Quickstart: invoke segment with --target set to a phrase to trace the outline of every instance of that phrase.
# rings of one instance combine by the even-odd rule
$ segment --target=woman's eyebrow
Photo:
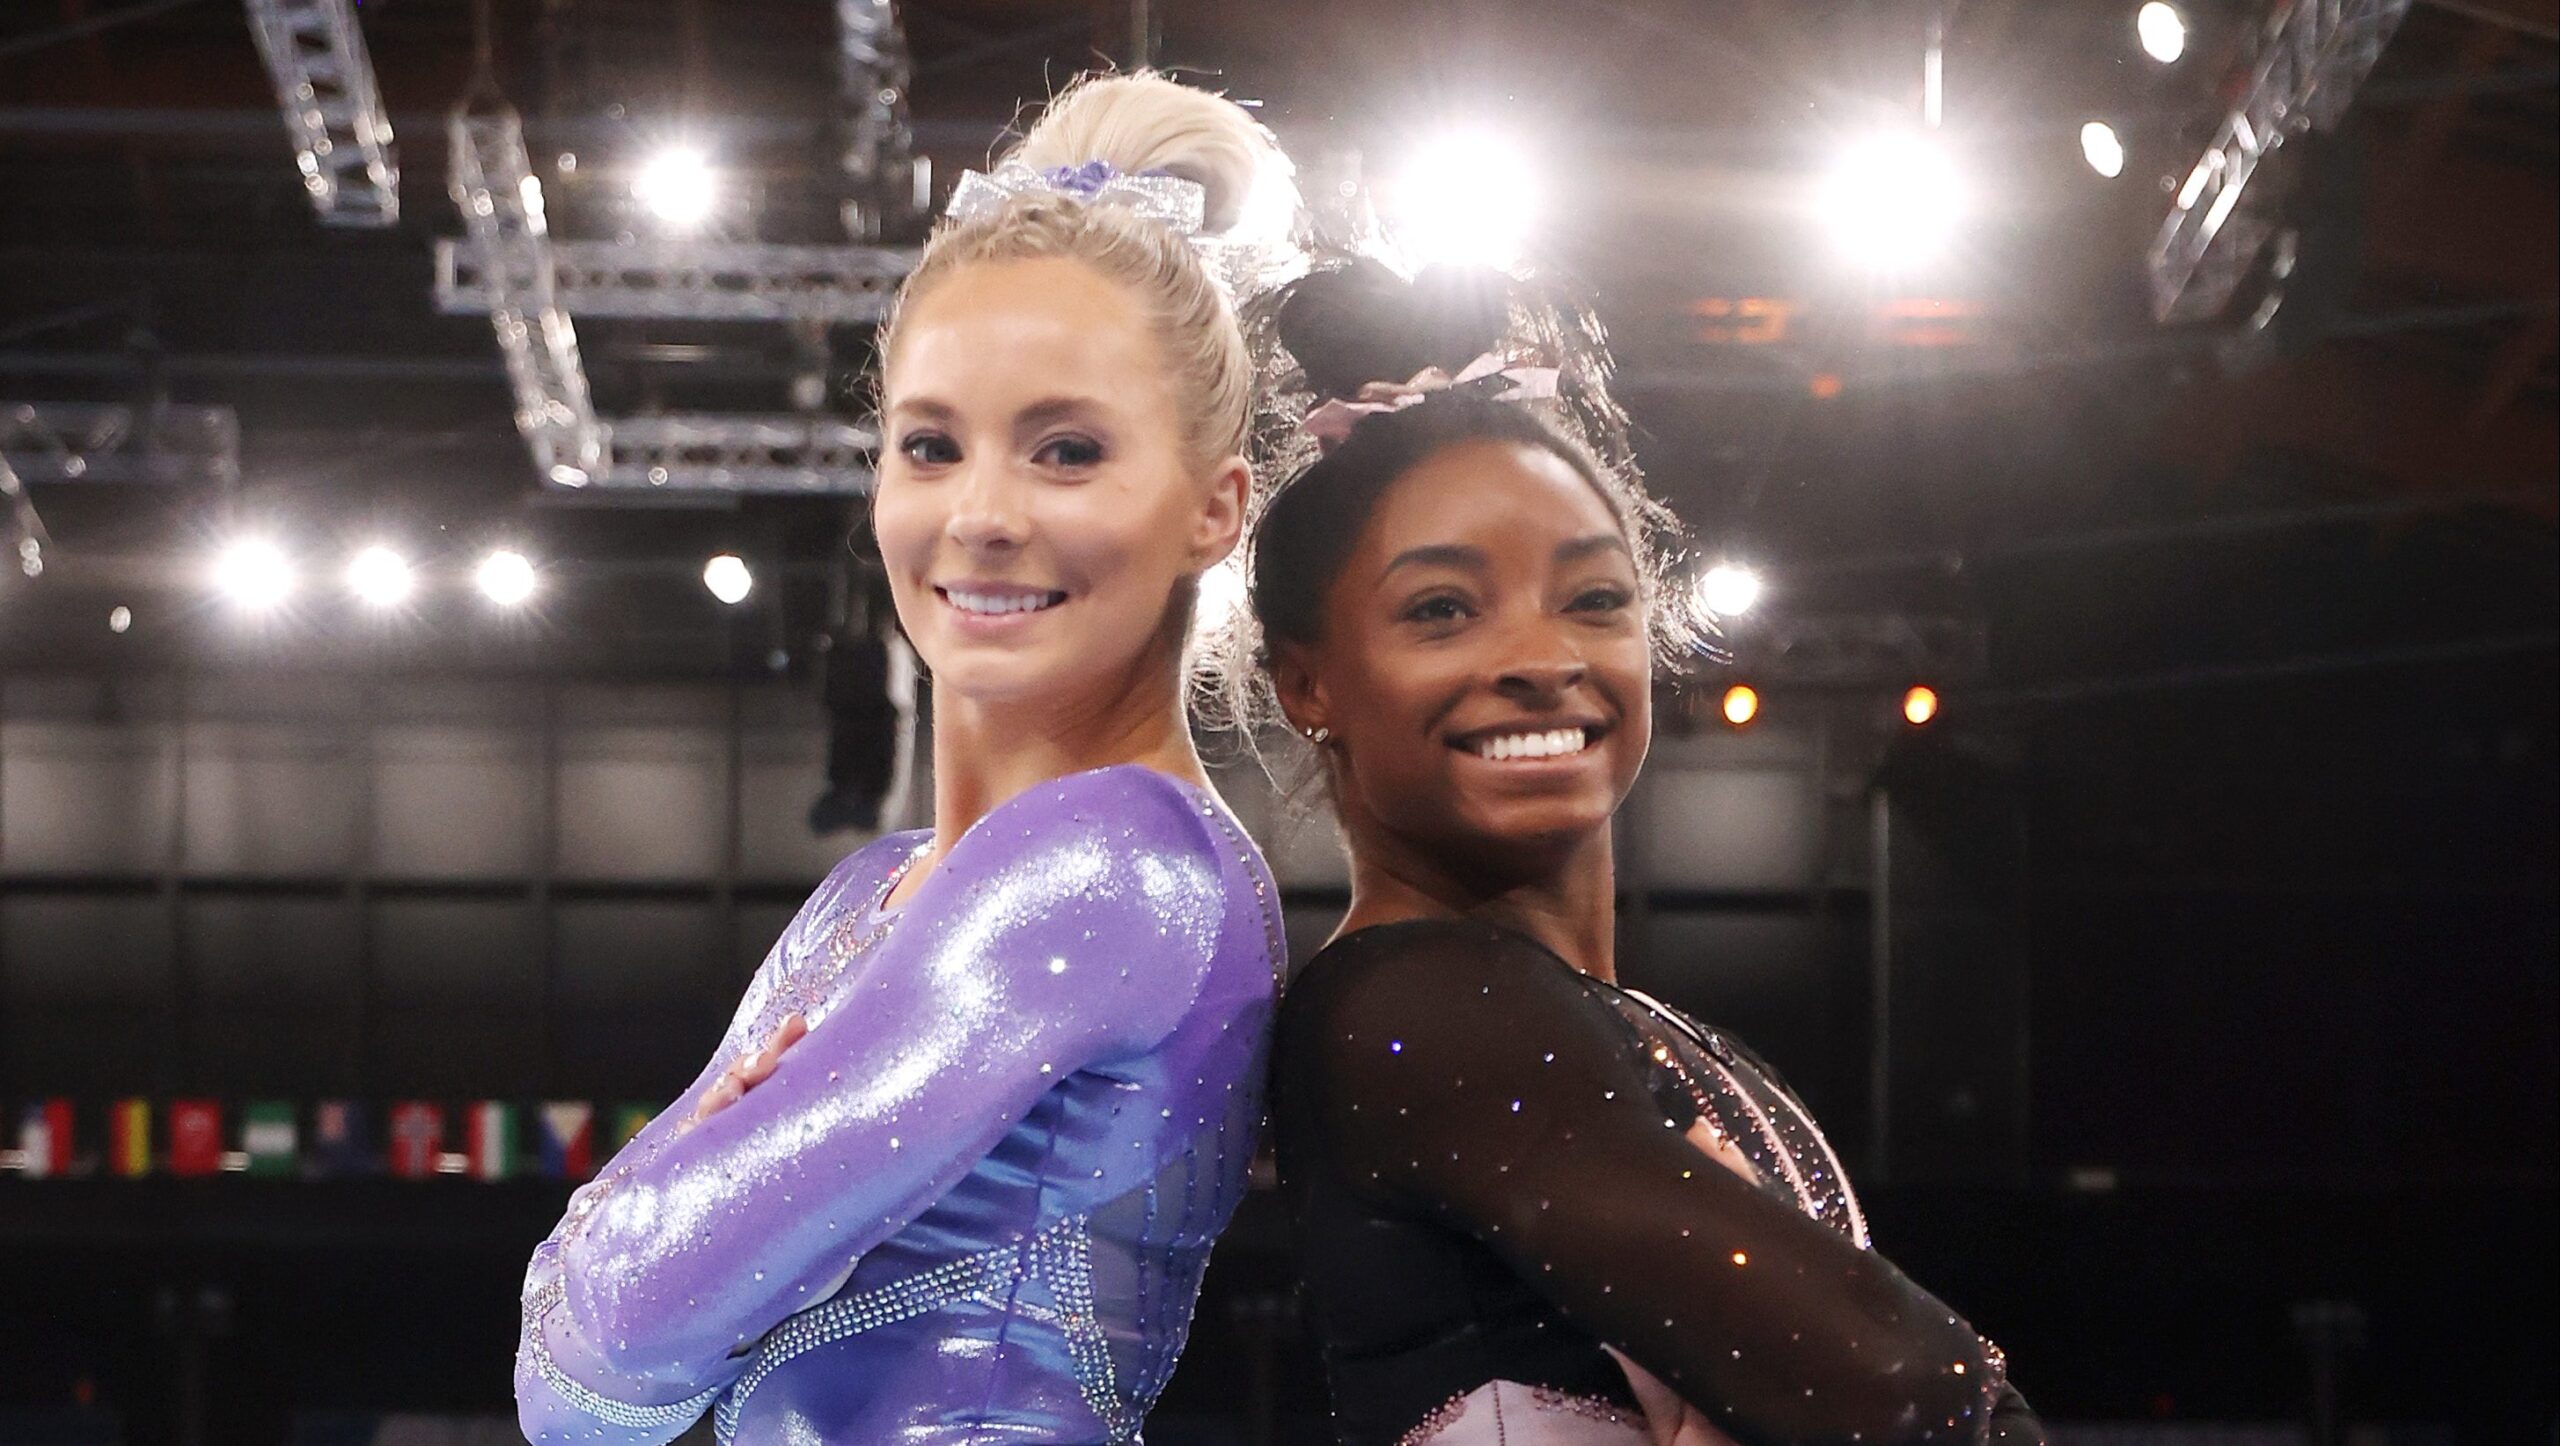
[[[1487,565],[1486,555],[1481,548],[1462,544],[1430,544],[1407,549],[1397,554],[1379,574],[1381,582],[1402,567],[1435,565],[1482,571]]]
[[[1107,417],[1111,411],[1108,404],[1097,398],[1078,396],[1054,396],[1033,402],[1016,414],[1015,424],[1018,431],[1031,431],[1063,421]]]
[[[1613,532],[1591,534],[1557,544],[1554,555],[1557,563],[1571,563],[1601,553],[1615,551],[1633,560],[1632,550],[1622,536]]]
[[[902,398],[888,408],[890,415],[913,415],[923,420],[946,423],[957,417],[956,408],[931,396]]]

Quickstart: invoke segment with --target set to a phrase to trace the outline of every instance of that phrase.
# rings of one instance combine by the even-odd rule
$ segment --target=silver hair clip
[[[1187,237],[1198,238],[1205,226],[1206,191],[1199,183],[1164,173],[1125,174],[1107,162],[1093,161],[1074,167],[1040,169],[1018,161],[1006,161],[991,172],[966,171],[948,201],[946,216],[963,221],[998,210],[1016,198],[1044,195],[1069,196],[1088,203],[1122,205]]]

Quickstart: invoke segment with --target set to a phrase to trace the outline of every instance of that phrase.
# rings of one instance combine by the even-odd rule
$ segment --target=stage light
[[[1737,728],[1747,725],[1756,717],[1759,707],[1759,698],[1755,689],[1747,685],[1733,685],[1725,691],[1721,704],[1722,715],[1729,724]]]
[[[1889,270],[1926,264],[1945,250],[1969,211],[1968,196],[1954,161],[1934,139],[1918,134],[1900,133],[1873,136],[1843,151],[1819,185],[1817,208],[1840,249],[1872,269]]]
[[[1903,698],[1902,711],[1907,722],[1914,726],[1925,726],[1937,716],[1940,706],[1939,696],[1933,689],[1924,685],[1910,687]]]
[[[730,605],[741,603],[752,591],[753,577],[746,563],[734,554],[721,554],[710,559],[705,565],[702,576],[705,586],[720,602]]]
[[[2080,141],[2084,157],[2091,168],[2103,177],[2111,179],[2121,175],[2127,155],[2120,139],[2111,126],[2104,122],[2094,120],[2084,124],[2080,132]]]
[[[691,229],[706,219],[719,197],[719,178],[701,151],[690,147],[668,146],[649,157],[632,183],[632,193],[658,220],[677,230]]]
[[[1392,229],[1417,265],[1440,263],[1506,267],[1517,263],[1536,216],[1539,201],[1535,162],[1517,142],[1491,130],[1455,130],[1430,139],[1411,155],[1386,192]]]
[[[1748,612],[1756,603],[1764,587],[1757,573],[1749,568],[1729,563],[1722,563],[1711,568],[1699,578],[1696,589],[1697,602],[1707,611],[1720,618],[1738,617]]]
[[[2175,7],[2160,0],[2148,0],[2137,13],[2136,28],[2142,49],[2155,60],[2164,64],[2175,63],[2184,53],[2187,37],[2187,27],[2184,17]]]
[[[1195,596],[1193,629],[1195,637],[1215,637],[1236,622],[1248,608],[1249,585],[1233,557],[1208,569],[1200,575]]]
[[[265,611],[282,603],[293,591],[297,582],[296,570],[282,548],[270,539],[262,537],[239,538],[226,546],[216,559],[213,574],[216,588],[234,604],[252,611]]]
[[[378,608],[394,607],[407,600],[413,591],[414,581],[410,565],[398,552],[384,545],[372,545],[360,550],[350,562],[346,574],[347,586],[364,602]]]
[[[536,588],[536,575],[532,563],[521,552],[501,548],[488,554],[477,568],[475,580],[480,590],[489,600],[502,606],[518,606],[529,600]]]

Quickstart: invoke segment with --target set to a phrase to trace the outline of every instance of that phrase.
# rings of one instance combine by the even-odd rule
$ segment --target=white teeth
[[[989,616],[1039,610],[1053,605],[1063,597],[1058,594],[977,594],[945,589],[944,595],[956,608],[972,614]]]
[[[1571,755],[1583,751],[1587,743],[1585,730],[1577,727],[1536,732],[1493,736],[1479,740],[1475,748],[1480,757],[1495,761],[1529,758],[1547,758]]]

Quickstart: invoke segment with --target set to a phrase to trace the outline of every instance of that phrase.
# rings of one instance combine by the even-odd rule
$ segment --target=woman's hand
[[[699,1100],[688,1124],[698,1123],[741,1099],[745,1093],[769,1077],[787,1050],[808,1033],[807,1021],[795,1011],[783,1019],[772,1036],[762,1048],[732,1063]]]
[[[1699,1116],[1689,1128],[1685,1136],[1696,1148],[1747,1182],[1757,1186],[1761,1181],[1760,1174],[1730,1137],[1717,1130],[1705,1116]]]

